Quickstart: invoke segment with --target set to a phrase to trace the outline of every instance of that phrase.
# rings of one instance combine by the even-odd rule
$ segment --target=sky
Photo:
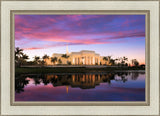
[[[77,52],[83,50],[92,50],[98,53],[102,56],[112,56],[112,58],[117,58],[125,56],[129,58],[129,62],[133,59],[137,59],[141,64],[145,64],[145,15],[15,15],[15,47],[19,47],[24,49],[24,53],[28,55],[31,60],[34,56],[38,56],[42,57],[45,54],[52,56],[53,53],[66,53],[66,46],[68,45],[69,52]]]

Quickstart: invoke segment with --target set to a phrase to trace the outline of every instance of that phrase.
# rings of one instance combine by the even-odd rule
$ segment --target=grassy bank
[[[125,70],[123,71],[128,70],[144,70],[144,68],[138,67],[112,67],[98,68],[94,68],[78,67],[55,67],[57,68],[53,67],[22,67],[24,68],[20,67],[22,68],[15,68],[15,72],[18,73],[25,73],[23,74],[28,73],[80,73],[95,72],[103,72],[116,71]]]

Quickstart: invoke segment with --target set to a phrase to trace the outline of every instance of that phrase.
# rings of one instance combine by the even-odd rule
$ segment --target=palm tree
[[[103,60],[107,61],[108,66],[109,65],[111,65],[115,64],[115,60],[110,57],[112,56],[105,56],[107,57],[103,57]]]
[[[60,57],[67,59],[66,63],[68,64],[69,60],[68,62],[69,55],[65,54],[64,54]]]
[[[22,56],[23,52],[23,49],[21,49],[18,47],[16,47],[15,50],[15,61],[18,62],[18,59]]]
[[[24,59],[22,60],[26,60],[29,59],[27,55],[25,54],[24,53],[22,57]]]
[[[51,57],[51,62],[55,64],[56,60],[57,62],[57,57]]]
[[[18,47],[16,47],[15,50],[15,62],[16,66],[20,66],[19,67],[23,64],[26,63],[26,60],[29,59],[27,55],[23,53],[23,49],[21,49]]]
[[[49,56],[46,54],[41,58],[45,59],[49,59]]]
[[[49,59],[49,57],[46,53],[42,58],[43,59],[42,62],[43,66],[46,62],[46,59]]]
[[[125,66],[126,65],[127,66],[129,64],[125,63],[128,61],[128,58],[124,56],[119,58],[120,64],[121,66]]]
[[[132,65],[134,66],[138,66],[139,64],[139,62],[135,59],[130,60],[132,61]]]
[[[35,56],[34,59],[34,60],[36,63],[37,65],[40,61],[40,57],[39,56]]]
[[[64,54],[60,57],[66,58],[66,59],[70,57],[68,56],[70,55]]]
[[[119,59],[117,58],[115,59],[113,60],[115,60],[115,64],[118,65],[118,63]]]
[[[20,57],[20,66],[26,63],[27,62],[27,58],[28,60],[29,58],[26,54],[22,54],[22,57]]]
[[[107,56],[108,60],[110,61],[111,60],[111,56]]]
[[[58,63],[61,64],[62,62],[62,60],[60,59],[58,59]]]
[[[45,61],[43,60],[42,59],[40,63],[42,64],[40,65],[45,65]]]
[[[111,65],[115,65],[115,60],[113,59],[111,59],[110,62]]]
[[[124,62],[128,61],[128,58],[124,56],[123,57]]]
[[[103,57],[103,60],[107,61],[109,59],[107,57]]]
[[[23,49],[21,49],[18,47],[16,47],[15,50],[15,54],[18,55],[22,54],[23,53]]]

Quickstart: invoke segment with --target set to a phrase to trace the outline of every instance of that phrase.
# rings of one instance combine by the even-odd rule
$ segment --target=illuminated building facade
[[[107,62],[102,59],[104,58],[97,53],[94,52],[96,51],[84,50],[83,50],[79,52],[73,52],[69,53],[68,50],[68,45],[66,51],[66,56],[69,56],[67,57],[63,57],[64,54],[62,54],[54,53],[52,56],[52,58],[56,58],[57,60],[54,62],[53,63],[50,56],[50,58],[45,60],[46,61],[46,65],[52,65],[63,64],[78,65],[94,65],[107,64]]]

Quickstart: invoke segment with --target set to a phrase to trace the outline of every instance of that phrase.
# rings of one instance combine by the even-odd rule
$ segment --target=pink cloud
[[[105,31],[103,30],[96,29],[95,27],[90,28],[88,27],[96,24],[94,23],[99,23],[102,21],[101,20],[97,22],[97,20],[101,17],[107,24],[115,19],[115,16],[109,16],[105,19],[103,19],[106,15],[88,15],[90,16],[82,15],[62,15],[58,16],[48,15],[47,16],[41,15],[43,16],[37,15],[39,16],[33,15],[26,15],[20,16],[22,15],[16,15],[15,18],[15,40],[22,41],[23,41],[24,38],[28,40],[26,43],[32,43],[32,41],[53,42],[58,42],[63,44],[55,44],[51,46],[63,46],[65,42],[66,43],[70,43],[71,45],[80,44],[78,45],[91,44],[105,44],[112,43],[114,42],[110,42],[114,39],[120,39],[129,37],[130,38],[145,37],[145,32],[142,30],[132,30],[125,30],[121,29],[120,31],[117,31],[111,28],[111,29]],[[128,25],[128,24],[137,22],[137,20],[130,20],[128,19],[121,24],[123,25]],[[36,49],[38,49],[46,47],[52,47],[49,45],[45,45],[41,47],[28,47],[29,50]],[[96,21],[91,21],[94,19]],[[105,27],[109,28],[110,27],[104,26]]]
[[[38,47],[33,47],[29,48],[24,48],[24,50],[31,50],[42,49],[42,47],[36,48]]]

